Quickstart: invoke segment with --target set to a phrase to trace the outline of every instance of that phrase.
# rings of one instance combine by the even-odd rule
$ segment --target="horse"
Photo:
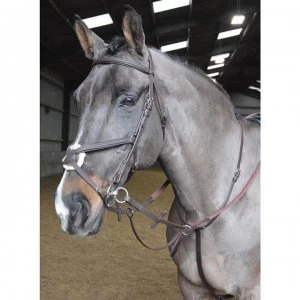
[[[183,219],[190,224],[196,224],[217,209],[222,209],[228,200],[228,188],[233,181],[229,194],[230,199],[240,196],[240,200],[220,215],[214,215],[210,226],[201,231],[201,264],[200,272],[197,254],[200,241],[196,231],[185,233],[172,258],[177,267],[179,287],[185,300],[210,299],[217,297],[211,293],[210,286],[216,291],[233,295],[238,299],[260,299],[260,175],[259,170],[246,191],[240,194],[260,159],[260,127],[246,118],[237,120],[229,95],[200,69],[187,65],[156,49],[146,47],[141,17],[129,4],[125,8],[122,26],[124,37],[116,37],[108,45],[86,26],[79,16],[75,18],[74,29],[86,57],[94,62],[89,74],[74,93],[79,112],[79,126],[75,141],[68,149],[64,164],[65,170],[55,195],[55,209],[61,221],[62,230],[70,234],[83,237],[97,233],[102,226],[105,213],[112,206],[101,193],[104,189],[117,206],[116,213],[123,201],[117,201],[116,193],[130,177],[135,169],[147,169],[158,160],[171,185],[175,196],[169,212],[166,234],[170,253],[175,249],[170,242],[181,229],[170,224],[183,224]],[[240,162],[236,173],[236,161]],[[237,175],[232,181],[232,175]]]

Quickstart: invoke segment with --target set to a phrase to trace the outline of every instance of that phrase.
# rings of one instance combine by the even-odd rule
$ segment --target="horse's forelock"
[[[117,37],[113,37],[111,41],[109,43],[107,49],[107,54],[111,55],[115,55],[117,53],[126,46],[126,41],[123,37],[115,36]]]

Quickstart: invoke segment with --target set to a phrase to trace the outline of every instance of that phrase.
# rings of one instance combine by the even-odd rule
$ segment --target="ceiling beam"
[[[69,29],[73,32],[74,30],[72,25],[68,19],[52,0],[48,0],[48,1],[53,9],[54,9],[58,16],[62,19]]]
[[[190,60],[198,60],[203,59],[204,56],[211,56],[227,52],[235,51],[233,50],[239,49],[251,47],[255,47],[256,45],[255,41],[251,41],[253,42],[244,42],[230,45],[217,48],[214,49],[210,52],[203,53],[196,56],[187,56],[187,59]]]
[[[242,44],[245,39],[246,35],[249,30],[253,25],[255,21],[256,19],[257,21],[258,12],[254,12],[244,30],[243,31],[243,32],[240,39],[240,44]],[[222,73],[220,74],[219,79],[223,84],[231,78],[229,77],[230,78],[225,78],[224,74],[225,74],[227,69],[231,64],[234,60],[234,58],[237,52],[238,48],[237,48],[230,57],[228,62]],[[252,56],[251,54],[249,59],[248,57],[248,61],[254,55],[255,55],[257,49],[255,49],[251,48],[253,50],[252,52]],[[257,43],[255,44],[256,48],[260,47],[259,46],[259,43]],[[241,71],[242,73],[242,70]]]
[[[50,50],[51,53],[54,54],[54,59],[47,62],[42,66],[48,66],[55,63],[60,62],[60,61],[64,63],[69,59],[74,58],[82,54],[82,50],[79,46],[79,42],[78,44],[77,42],[76,47],[72,47],[70,51],[67,51],[60,55],[55,52],[54,50],[49,48],[48,46],[46,47],[43,45],[46,49]],[[48,0],[48,1],[57,14],[64,22],[71,31],[74,32],[74,28],[69,20],[53,1],[54,0]],[[117,25],[117,22],[112,13],[105,0],[100,0],[101,4],[110,15],[113,21],[113,24],[118,34],[120,34],[120,29]],[[96,27],[99,28],[101,27]]]
[[[223,19],[220,20],[222,21],[216,22],[217,26],[217,30],[215,30],[214,35],[212,49],[217,49],[221,47],[222,43],[223,42],[219,43],[218,36],[221,31],[223,21],[228,20],[231,16],[232,18],[232,12],[229,13],[223,14],[227,16]],[[232,1],[231,0],[227,0],[227,1],[223,8],[225,12],[229,10],[228,8]],[[210,57],[208,57],[208,59],[204,65],[203,65],[205,69],[209,64],[210,60]],[[223,52],[228,52],[233,51],[231,50],[227,50],[227,51],[223,49],[222,52],[218,52],[213,54],[220,54]],[[234,51],[236,51],[236,50],[232,50]],[[222,18],[222,16],[220,17]]]
[[[187,46],[187,47],[186,55],[188,56],[189,55],[190,45],[191,32],[191,28],[188,28]],[[193,0],[189,0],[189,13],[188,20],[191,21],[192,17],[192,16]]]
[[[240,41],[241,39],[241,41],[245,40],[246,37],[248,32],[249,32],[249,30],[252,26],[256,19],[258,15],[258,12],[254,12],[249,21],[243,32],[242,33]]]
[[[188,21],[180,22],[175,24],[163,26],[156,28],[150,32],[146,33],[149,37],[155,37],[156,35],[161,36],[159,35],[164,35],[177,31],[185,29],[203,26],[209,26],[210,24],[213,25],[217,22],[221,22],[231,17],[232,16],[232,12],[228,12],[230,13],[225,13],[217,17],[213,18],[205,18],[199,21],[190,20]],[[240,13],[245,15],[253,13],[260,10],[260,7],[254,6],[250,6],[252,7],[247,7],[243,9],[241,9]]]
[[[104,0],[100,0],[101,3],[104,7],[107,12],[110,16],[113,22],[113,24],[117,33],[117,34],[122,35],[122,32],[120,23],[122,19],[119,15],[120,14],[116,15],[115,10],[114,11],[108,3],[110,1]]]
[[[156,28],[156,21],[153,7],[152,0],[148,0],[149,5],[151,13],[152,23],[153,28]],[[160,44],[159,37],[157,34],[155,38],[156,44],[157,49],[160,49]]]

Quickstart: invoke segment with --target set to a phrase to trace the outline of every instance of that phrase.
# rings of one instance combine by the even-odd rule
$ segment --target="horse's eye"
[[[127,106],[131,106],[135,105],[136,101],[137,100],[133,98],[128,96],[122,101],[122,105]]]

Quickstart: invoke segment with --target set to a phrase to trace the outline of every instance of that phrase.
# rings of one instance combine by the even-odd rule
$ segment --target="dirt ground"
[[[85,300],[112,299],[123,300],[127,299],[148,300],[177,300],[182,298],[177,282],[176,267],[166,250],[155,252],[144,248],[135,238],[126,217],[119,223],[115,214],[108,212],[101,232],[94,236],[82,239],[73,237],[62,232],[59,221],[55,213],[53,197],[55,189],[61,177],[49,177],[41,179],[41,235],[40,239],[41,293],[41,300]],[[165,175],[160,171],[156,170],[138,171],[127,185],[132,196],[137,200],[144,200],[164,181]],[[165,225],[160,225],[154,230],[150,229],[151,222],[143,216],[136,218],[137,226],[145,241],[154,246],[159,246],[166,243],[165,232]],[[151,209],[157,213],[168,209],[173,199],[172,189],[168,188],[158,201],[152,204]]]

